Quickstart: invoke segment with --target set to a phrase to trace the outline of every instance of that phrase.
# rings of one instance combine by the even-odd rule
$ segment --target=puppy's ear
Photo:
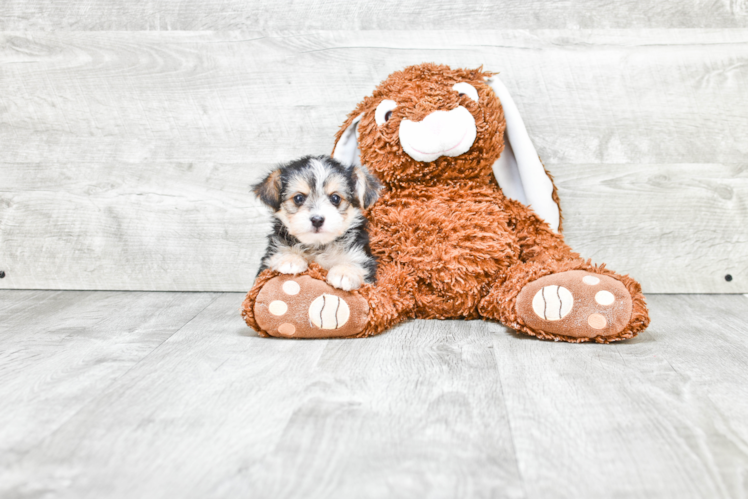
[[[276,211],[280,209],[281,203],[281,190],[282,186],[281,179],[281,169],[276,169],[265,177],[265,179],[252,187],[254,194],[264,203]]]
[[[352,166],[352,174],[354,181],[354,194],[362,208],[367,209],[375,203],[379,197],[379,191],[382,187],[378,180],[363,166]]]

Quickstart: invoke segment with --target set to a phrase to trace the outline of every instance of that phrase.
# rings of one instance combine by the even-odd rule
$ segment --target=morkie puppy
[[[376,263],[369,246],[368,223],[361,210],[368,208],[378,199],[379,183],[363,166],[345,166],[329,156],[318,156],[306,156],[279,167],[252,188],[256,196],[274,211],[274,223],[267,251],[261,262],[260,272],[267,268],[286,274],[296,274],[306,270],[309,262],[316,262],[328,271],[327,282],[334,287],[347,291],[357,289],[365,282],[375,281]]]

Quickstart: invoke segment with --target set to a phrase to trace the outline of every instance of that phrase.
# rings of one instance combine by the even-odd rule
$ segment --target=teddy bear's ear
[[[379,191],[382,187],[378,180],[372,175],[368,171],[363,165],[351,167],[353,170],[353,177],[355,181],[355,194],[361,208],[367,209],[375,203],[379,197]]]
[[[554,231],[558,231],[560,222],[560,210],[553,198],[554,186],[541,162],[529,136],[518,109],[505,86],[497,77],[493,76],[487,82],[501,102],[506,123],[505,137],[505,146],[500,158],[493,164],[493,170],[500,187],[506,196],[531,207]]]
[[[345,166],[361,166],[360,157],[360,152],[358,144],[358,137],[357,128],[360,121],[363,116],[363,112],[351,121],[341,135],[335,146],[332,157]]]

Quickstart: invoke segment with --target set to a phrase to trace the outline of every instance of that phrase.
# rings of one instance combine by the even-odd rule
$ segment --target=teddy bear
[[[635,280],[584,259],[565,243],[562,233],[562,218],[556,186],[537,154],[517,108],[505,86],[491,72],[478,69],[453,69],[445,65],[426,63],[405,68],[390,75],[350,113],[337,134],[332,156],[345,165],[364,165],[383,185],[379,200],[365,212],[369,220],[371,249],[378,262],[376,282],[348,292],[334,288],[325,281],[326,271],[315,263],[298,275],[284,275],[267,269],[260,273],[241,306],[245,323],[263,336],[298,338],[371,337],[409,319],[479,319],[496,321],[525,334],[556,341],[606,343],[634,337],[648,326],[649,317],[641,287]]]

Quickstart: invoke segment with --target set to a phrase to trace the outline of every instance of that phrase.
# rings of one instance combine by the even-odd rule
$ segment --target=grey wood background
[[[450,497],[745,498],[748,493],[748,387],[744,380],[748,358],[748,298],[744,296],[652,295],[652,326],[635,339],[610,345],[553,343],[516,334],[492,321],[412,321],[371,339],[295,341],[260,338],[242,323],[236,309],[244,294],[56,291],[0,291],[0,497]]]
[[[248,186],[276,163],[309,153],[329,153],[335,131],[355,104],[391,72],[409,64],[431,61],[498,71],[514,95],[540,153],[560,188],[567,240],[581,254],[639,279],[647,292],[748,293],[748,1],[705,1],[453,2],[294,2],[182,1],[159,5],[151,1],[55,2],[5,0],[0,11],[0,229],[0,288],[125,290],[244,291],[251,286],[264,247],[269,215],[249,194]]]
[[[528,0],[433,0],[427,3],[422,0],[407,2],[396,0],[367,1],[325,0],[310,0],[303,2],[290,0],[181,0],[172,2],[148,0],[83,0],[54,2],[39,0],[2,0],[3,12],[0,21],[1,30],[225,30],[248,29],[283,30],[324,29],[408,30],[419,29],[496,29],[683,28],[748,28],[748,2],[744,0],[578,0],[572,1]]]

